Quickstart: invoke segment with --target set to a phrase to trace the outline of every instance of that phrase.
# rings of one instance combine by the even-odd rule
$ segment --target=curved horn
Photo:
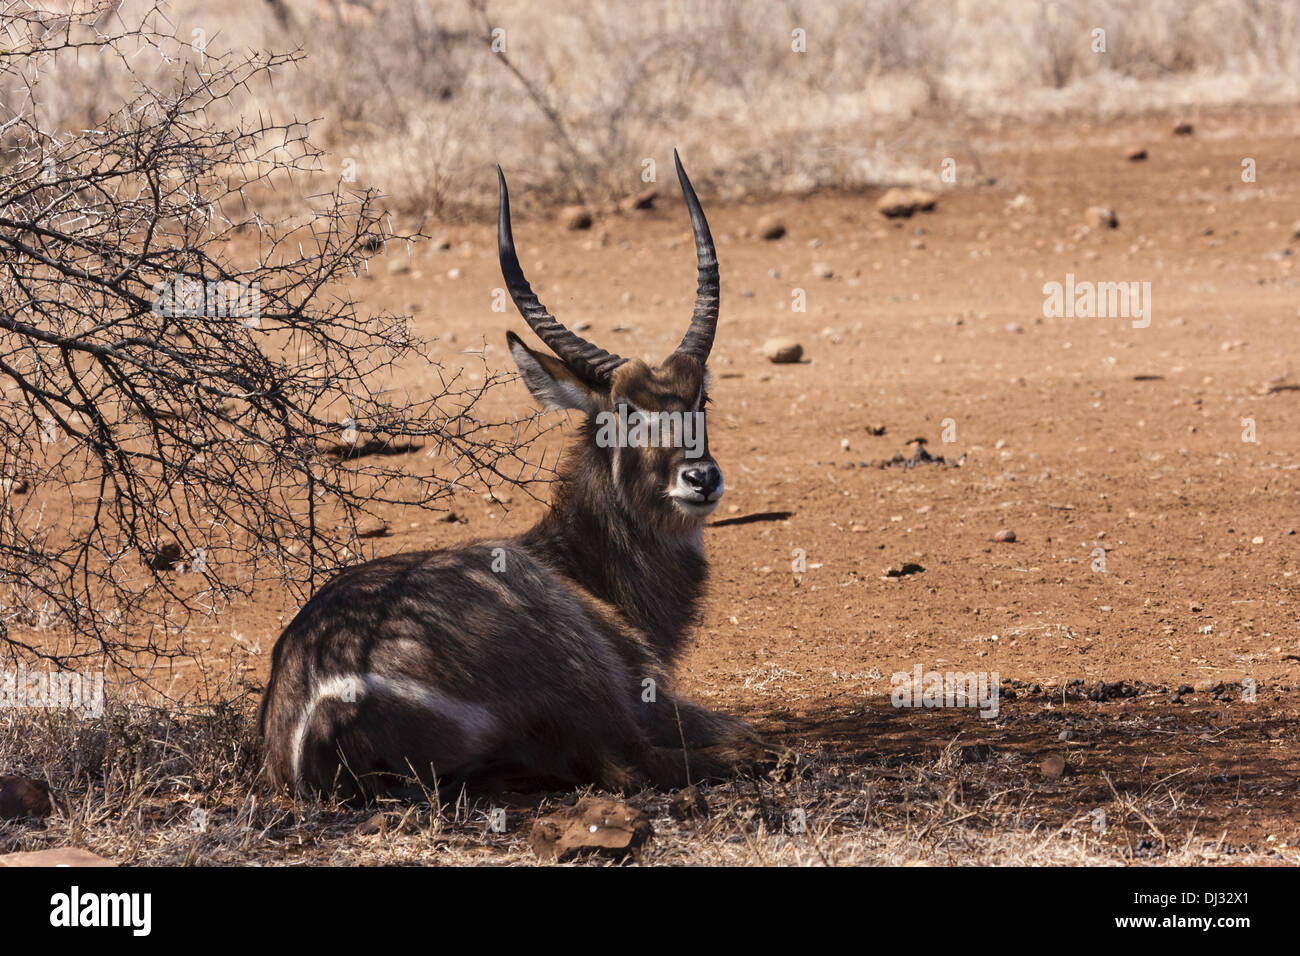
[[[613,370],[625,363],[626,359],[597,347],[560,324],[544,307],[533,292],[520,266],[513,242],[507,185],[502,170],[498,165],[499,192],[498,251],[503,277],[512,300],[529,325],[548,347],[579,377],[594,385],[608,385]]]
[[[689,212],[696,246],[698,267],[697,298],[690,326],[676,351],[692,356],[702,363],[706,361],[713,344],[719,312],[720,297],[718,264],[709,227],[694,190],[683,168],[676,150],[674,150],[674,159],[679,180]]]

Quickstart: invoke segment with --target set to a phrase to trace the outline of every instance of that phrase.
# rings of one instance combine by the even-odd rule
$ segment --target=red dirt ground
[[[770,734],[874,760],[934,754],[955,737],[1032,759],[1070,751],[1069,773],[1058,781],[1030,773],[1025,787],[1076,809],[1117,789],[1139,792],[1170,778],[1189,793],[1184,827],[1229,842],[1295,846],[1300,834],[1293,812],[1300,754],[1300,657],[1296,597],[1300,519],[1300,392],[1290,353],[1300,318],[1294,225],[1300,218],[1300,112],[1210,112],[1197,116],[1194,136],[1172,136],[1172,116],[1141,117],[1106,126],[1059,122],[972,131],[989,184],[942,191],[936,211],[893,222],[875,213],[876,194],[810,196],[721,206],[703,195],[722,260],[723,313],[714,354],[710,443],[729,488],[715,521],[781,511],[790,515],[705,530],[714,575],[703,619],[678,673],[684,690],[711,705],[754,719]],[[564,323],[591,322],[586,335],[617,352],[661,359],[678,340],[690,314],[695,273],[686,217],[673,184],[663,183],[655,211],[599,216],[591,232],[572,232],[521,205],[514,228],[524,266],[543,301]],[[489,365],[506,368],[505,330],[526,331],[517,313],[491,312],[491,290],[501,284],[491,221],[450,229],[451,251],[417,248],[411,270],[388,275],[382,258],[354,291],[369,307],[417,310],[416,325],[454,366],[458,351],[487,343]],[[966,711],[893,709],[890,675],[922,670],[989,671],[1023,684],[993,722]],[[468,495],[455,505],[461,524],[424,514],[393,514],[380,551],[413,550],[524,530],[541,510],[517,492],[508,511]],[[1078,280],[1151,282],[1151,326],[1135,329],[1127,318],[1044,318],[1042,285],[1070,273]],[[295,609],[273,592],[212,628],[211,661],[233,653],[232,630],[261,653],[251,658],[250,681],[265,680],[272,643]],[[933,454],[965,459],[961,467],[871,468],[921,436]],[[1137,697],[1096,702],[1068,693],[1069,681],[1144,682]],[[759,347],[775,334],[800,340],[804,362],[771,365]],[[1113,206],[1118,229],[1083,229],[1087,206]],[[754,223],[770,212],[789,227],[780,241],[758,239]],[[522,384],[497,395],[503,407],[528,403]],[[883,570],[918,562],[924,572],[885,580]],[[807,312],[790,311],[793,289],[806,289]],[[1257,183],[1241,181],[1243,158],[1256,160]],[[1125,159],[1130,143],[1148,147],[1146,162]],[[1201,688],[1174,704],[1169,695],[1184,683]],[[795,548],[806,552],[807,572],[792,572]],[[1257,443],[1243,442],[1243,419],[1253,419]],[[998,529],[1014,529],[1015,543],[991,542]],[[1255,703],[1242,701],[1245,678],[1258,687]],[[1093,570],[1096,548],[1105,549],[1105,572]],[[814,277],[814,263],[829,265],[832,278]]]

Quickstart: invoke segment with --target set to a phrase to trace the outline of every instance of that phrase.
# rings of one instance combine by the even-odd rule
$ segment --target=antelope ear
[[[515,333],[507,332],[508,347],[528,389],[544,410],[572,409],[591,415],[597,410],[597,404],[591,390],[572,373],[565,364],[557,359],[529,349]]]

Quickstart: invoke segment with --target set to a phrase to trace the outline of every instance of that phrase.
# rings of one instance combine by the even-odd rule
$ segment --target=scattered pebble
[[[894,187],[890,189],[877,201],[876,208],[879,213],[888,218],[908,218],[918,211],[927,212],[934,210],[937,201],[935,195],[922,189]]]
[[[897,578],[923,572],[925,569],[920,564],[910,562],[902,564],[899,568],[886,568],[883,573],[885,577],[892,578]]]
[[[184,553],[179,543],[175,541],[166,541],[158,549],[146,562],[152,570],[159,571],[173,570],[183,559]]]
[[[560,214],[560,221],[567,229],[575,231],[590,229],[594,222],[591,212],[586,207],[579,205],[563,207]]]
[[[803,346],[795,340],[790,338],[773,338],[764,343],[762,350],[763,355],[774,364],[787,364],[799,362],[803,355]]]
[[[0,779],[0,819],[7,820],[49,816],[53,810],[49,786],[44,780],[33,777],[13,775],[2,775]]]
[[[1087,225],[1094,228],[1103,228],[1116,229],[1118,225],[1117,215],[1111,207],[1103,205],[1088,206],[1084,218]]]
[[[603,853],[619,858],[636,855],[654,832],[647,814],[616,800],[587,796],[580,799],[577,804],[536,820],[530,838],[531,845],[539,857],[564,861],[587,852]]]
[[[649,210],[653,208],[653,204],[657,194],[657,188],[650,188],[634,196],[626,197],[619,201],[619,209],[625,212]]]
[[[694,786],[689,786],[675,794],[669,804],[669,814],[675,819],[680,821],[706,818],[709,812],[707,802],[701,790]]]
[[[768,214],[761,217],[756,224],[756,231],[763,240],[774,241],[783,238],[786,234],[787,230],[783,221],[775,215]]]
[[[1040,763],[1040,770],[1043,775],[1049,779],[1058,779],[1063,776],[1066,770],[1066,761],[1064,757],[1058,754],[1052,754],[1042,759]]]

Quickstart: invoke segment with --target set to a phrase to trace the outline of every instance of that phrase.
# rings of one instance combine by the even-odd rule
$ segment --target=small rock
[[[1058,779],[1063,776],[1066,770],[1066,761],[1064,757],[1058,754],[1053,754],[1044,758],[1040,763],[1040,770],[1043,776],[1049,779]]]
[[[894,187],[888,190],[877,202],[876,207],[878,212],[887,218],[907,218],[919,211],[928,212],[934,210],[937,200],[935,195],[922,189]]]
[[[581,332],[590,330],[592,327],[592,323],[587,320],[581,320],[573,324],[572,328],[576,331]]]
[[[647,814],[617,801],[587,796],[580,799],[577,804],[535,821],[530,839],[533,850],[541,858],[563,861],[588,851],[623,857],[636,854],[654,832]]]
[[[31,487],[30,482],[25,478],[5,478],[0,480],[0,492],[3,492],[4,496],[25,494],[29,492]]]
[[[1292,232],[1292,238],[1296,239],[1300,239],[1300,220],[1296,220],[1291,226]]]
[[[1148,152],[1146,148],[1134,146],[1126,150],[1125,155],[1126,159],[1132,162],[1139,162],[1148,159]]]
[[[562,225],[567,229],[574,231],[586,230],[592,227],[594,221],[591,212],[583,205],[565,206],[561,211],[559,219]]]
[[[991,536],[991,541],[1002,543],[1014,543],[1017,539],[1014,530],[1008,529],[1001,529]]]
[[[363,516],[358,518],[356,522],[355,537],[361,539],[384,537],[389,534],[389,524],[382,519],[372,516]],[[341,529],[348,533],[353,529],[344,524]]]
[[[669,813],[676,820],[701,819],[708,816],[708,805],[702,792],[695,785],[683,789],[673,796],[669,806]]]
[[[1024,331],[1022,326],[1015,322],[1009,322],[1004,327],[1006,332],[1012,334],[1020,334]]]
[[[432,240],[432,247],[438,251],[446,251],[451,249],[452,245],[450,238],[445,235],[441,235]]]
[[[963,746],[960,751],[960,762],[966,764],[987,762],[994,756],[995,752],[992,746],[986,743],[975,744]]]
[[[657,189],[651,188],[637,195],[620,200],[619,207],[623,212],[651,210],[657,194]]]
[[[917,563],[909,562],[903,564],[898,568],[887,568],[883,573],[885,577],[896,578],[924,572],[924,567]]]
[[[64,847],[36,851],[9,853],[0,856],[0,867],[116,867],[115,863],[82,848]]]
[[[1058,740],[1063,741],[1073,741],[1079,739],[1080,736],[1077,731],[1070,729],[1066,729],[1061,731],[1058,736]]]
[[[399,275],[409,273],[412,269],[412,265],[409,258],[404,258],[393,261],[389,264],[388,273],[391,275]]]
[[[812,269],[812,273],[814,277],[822,279],[830,279],[834,277],[834,272],[832,268],[829,264],[822,262],[813,263]]]
[[[802,345],[792,338],[774,338],[765,342],[762,348],[762,354],[775,364],[787,364],[799,362],[803,355]]]
[[[0,819],[18,819],[30,817],[45,817],[50,815],[53,811],[48,783],[40,779],[15,775],[0,776]]]
[[[845,438],[841,440],[841,449],[845,451],[850,451],[851,445],[849,439]]]
[[[865,430],[870,434],[874,436],[883,436],[886,432],[886,425],[882,424],[869,424],[865,426]]]
[[[1192,123],[1187,121],[1180,121],[1174,125],[1172,131],[1173,135],[1177,135],[1188,136],[1194,134],[1194,127]]]
[[[1084,217],[1086,224],[1094,228],[1107,228],[1114,229],[1118,227],[1118,219],[1116,213],[1111,207],[1102,205],[1089,206]]]
[[[774,215],[769,214],[761,217],[756,224],[756,232],[762,239],[770,241],[778,240],[785,236],[787,231],[786,227],[782,220]]]
[[[363,821],[356,828],[357,833],[363,835],[383,835],[389,828],[389,820],[387,814],[381,812],[374,814]]]
[[[152,569],[158,571],[172,570],[183,560],[184,554],[179,543],[175,541],[166,541],[158,549],[156,553],[147,559],[147,565]]]

